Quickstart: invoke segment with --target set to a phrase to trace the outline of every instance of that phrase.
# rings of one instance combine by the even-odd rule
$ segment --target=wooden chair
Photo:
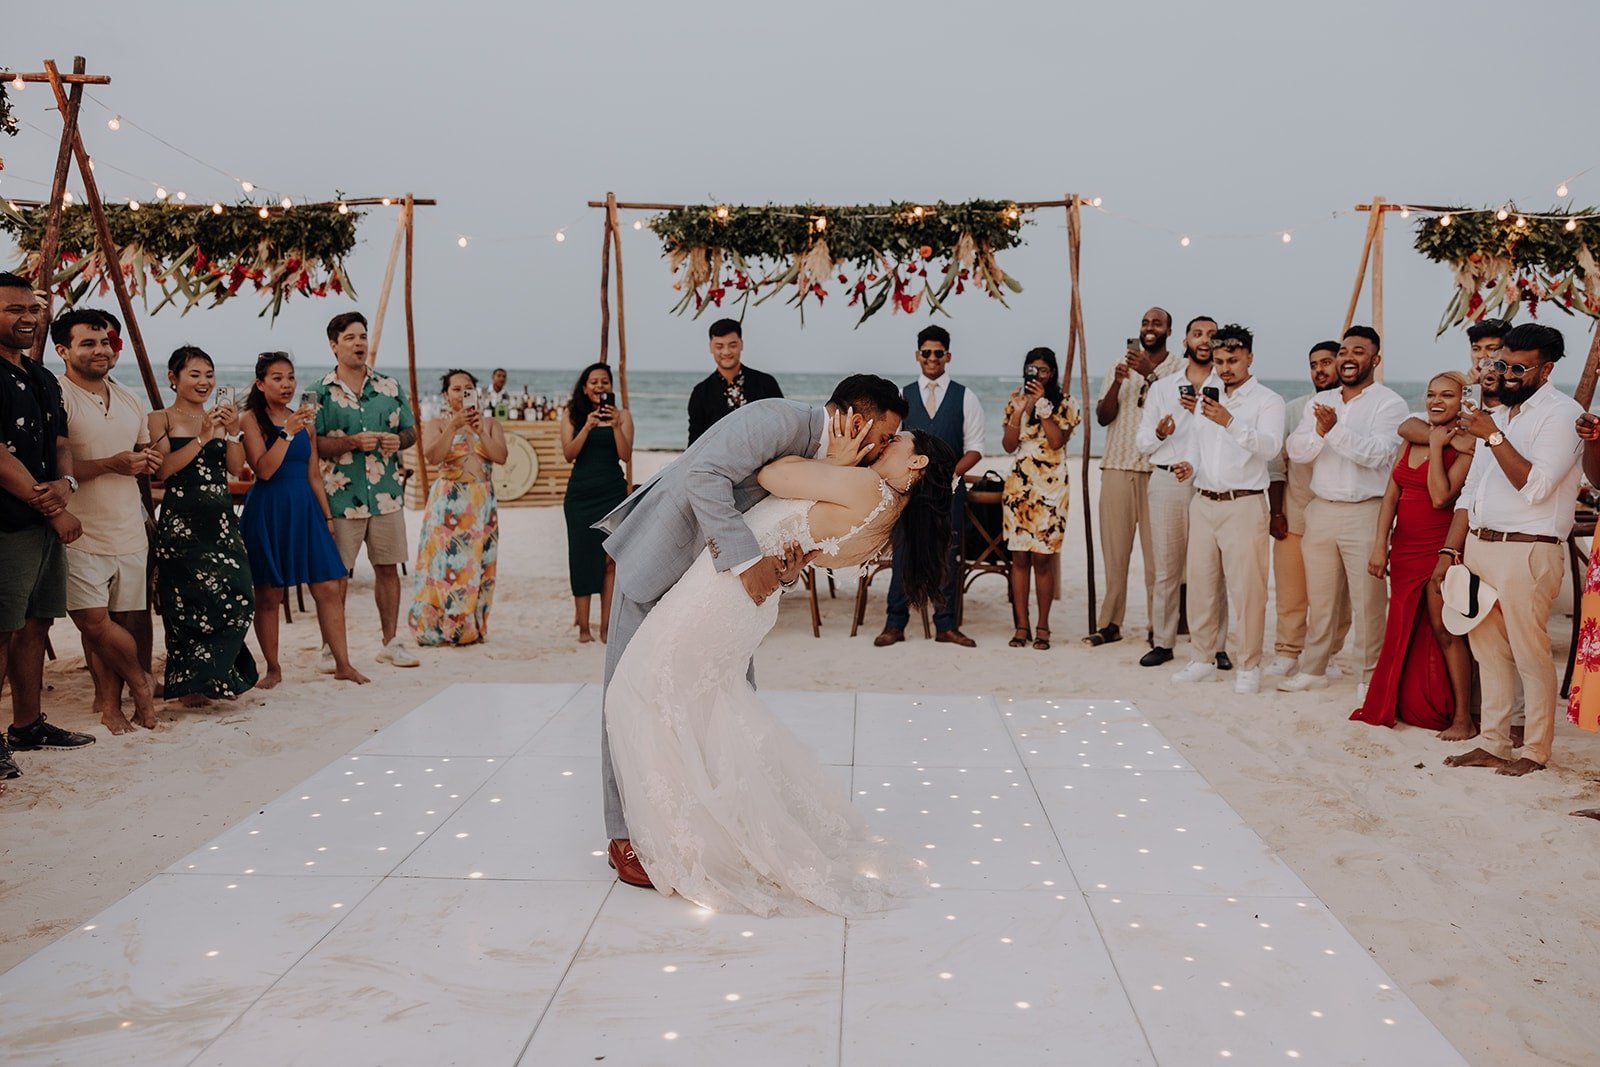
[[[820,638],[820,624],[821,624],[817,585],[817,567],[807,566],[802,573],[801,580],[807,590],[814,638]],[[833,570],[825,568],[830,599],[837,597]]]
[[[858,579],[853,618],[850,637],[856,636],[864,620],[867,606],[868,591],[874,577],[879,573],[892,567],[892,558],[888,556],[880,556],[877,560],[862,565]],[[920,610],[924,639],[932,639],[933,633],[928,607],[925,603]]]

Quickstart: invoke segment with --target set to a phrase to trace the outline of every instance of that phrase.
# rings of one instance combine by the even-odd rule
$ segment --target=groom
[[[853,438],[870,422],[862,465],[870,464],[899,430],[908,405],[895,384],[883,378],[865,374],[846,377],[835,389],[824,409],[781,399],[762,400],[738,408],[709,428],[687,451],[595,525],[610,534],[604,546],[616,564],[615,588],[604,674],[607,686],[627,645],[655,603],[685,574],[704,547],[709,549],[717,571],[738,573],[748,595],[757,605],[800,574],[801,559],[764,556],[742,514],[768,495],[756,482],[760,469],[783,456],[824,457],[828,420],[847,414],[843,430]],[[601,768],[609,861],[625,884],[647,888],[652,886],[641,862],[632,850],[603,720],[601,746]]]

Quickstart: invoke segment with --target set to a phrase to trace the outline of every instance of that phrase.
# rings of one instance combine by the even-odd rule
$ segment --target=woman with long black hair
[[[631,413],[616,406],[610,366],[597,362],[584,369],[578,378],[561,424],[561,441],[564,458],[573,463],[563,503],[568,539],[569,573],[579,643],[592,642],[590,626],[591,598],[597,593],[601,596],[600,641],[607,641],[615,567],[603,549],[605,534],[590,528],[628,495],[622,466],[631,458],[634,427]]]

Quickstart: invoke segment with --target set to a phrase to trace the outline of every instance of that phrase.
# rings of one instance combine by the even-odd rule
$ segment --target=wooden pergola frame
[[[76,56],[71,74],[61,74],[55,61],[46,59],[42,73],[7,72],[7,80],[20,79],[24,82],[50,84],[63,124],[50,197],[44,202],[13,201],[20,204],[47,208],[46,226],[41,239],[39,291],[43,292],[47,319],[53,311],[54,291],[50,279],[59,258],[60,223],[69,172],[74,161],[84,186],[86,202],[94,222],[98,246],[108,264],[120,263],[120,252],[112,238],[104,206],[78,124],[84,85],[110,85],[111,76],[87,73],[85,57]],[[413,299],[414,207],[435,205],[437,201],[408,194],[398,197],[357,197],[303,207],[401,205],[366,357],[369,367],[375,366],[386,312],[402,244],[404,249],[403,301],[411,403],[420,438],[421,416],[416,369]],[[152,409],[165,407],[127,285],[120,270],[107,270]],[[418,446],[418,465],[424,499],[429,488],[426,460]],[[32,358],[41,363],[47,338],[43,334],[35,340]],[[167,205],[169,209],[209,211],[209,206],[199,204]]]
[[[1062,369],[1062,393],[1070,399],[1076,368],[1086,412],[1080,420],[1081,444],[1081,486],[1087,562],[1088,628],[1095,629],[1097,610],[1093,521],[1089,483],[1093,420],[1087,416],[1090,388],[1086,340],[1084,330],[1080,283],[1082,227],[1081,208],[1090,199],[1073,193],[1056,200],[1017,202],[1016,207],[1025,210],[1064,208],[1067,220],[1070,285],[1067,347]],[[588,200],[588,207],[604,210],[600,291],[601,327],[599,362],[609,363],[611,265],[615,261],[618,370],[618,392],[624,407],[628,405],[624,295],[619,211],[632,210],[656,212],[683,210],[699,205],[619,201],[614,192],[608,192],[604,200]],[[627,473],[629,485],[633,484],[631,461]]]
[[[1351,326],[1366,279],[1369,263],[1371,267],[1370,304],[1373,328],[1383,336],[1383,241],[1386,217],[1389,213],[1400,211],[1418,211],[1444,214],[1457,210],[1446,206],[1390,202],[1376,195],[1370,203],[1355,204],[1355,210],[1368,213],[1368,222],[1355,282],[1340,335]],[[1596,320],[1590,345],[1574,397],[1586,410],[1593,399],[1600,374],[1600,320]],[[1382,381],[1382,367],[1380,363],[1378,380]]]

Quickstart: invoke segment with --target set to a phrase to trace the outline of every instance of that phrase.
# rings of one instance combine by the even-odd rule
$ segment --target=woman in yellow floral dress
[[[1050,348],[1040,347],[1027,352],[1024,363],[1024,385],[1011,396],[1004,412],[1003,447],[1017,458],[1003,491],[1003,529],[1011,559],[1010,581],[1016,631],[1008,645],[1021,648],[1032,639],[1034,649],[1047,650],[1050,646],[1049,612],[1056,592],[1054,557],[1060,553],[1065,535],[1069,501],[1065,448],[1079,417],[1075,405],[1063,399],[1056,356]],[[1038,627],[1030,635],[1029,598],[1030,574],[1038,602]]]
[[[1569,697],[1568,720],[1586,731],[1600,731],[1600,552],[1594,551],[1600,540],[1598,536],[1590,546],[1590,562],[1581,593],[1581,624],[1576,640],[1574,671]],[[1583,442],[1582,462],[1585,475],[1591,485],[1600,485],[1600,418],[1586,412],[1578,418],[1576,429]]]
[[[426,423],[422,441],[423,453],[435,476],[429,494],[417,556],[415,597],[408,619],[419,646],[466,645],[485,640],[497,569],[498,519],[491,464],[505,462],[509,449],[499,420],[483,414],[476,400],[476,380],[468,371],[451,369],[441,379],[446,408],[441,416]]]

